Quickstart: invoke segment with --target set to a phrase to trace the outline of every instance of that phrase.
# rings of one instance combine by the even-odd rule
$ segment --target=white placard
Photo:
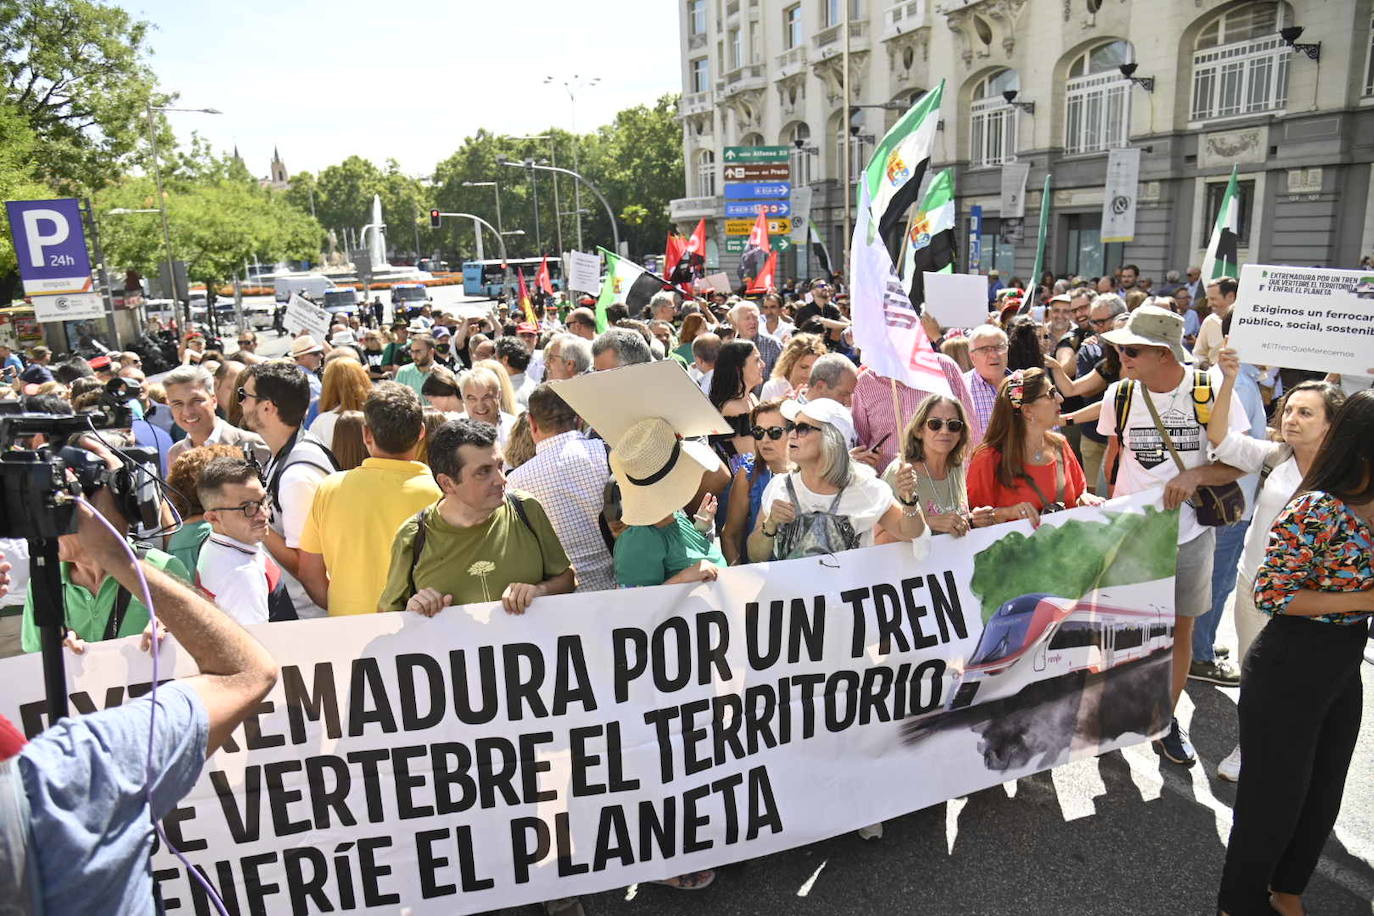
[[[80,320],[104,317],[105,311],[101,296],[96,293],[70,293],[58,295],[36,295],[31,297],[36,319],[41,322],[50,322],[70,320]]]
[[[289,333],[295,333],[303,330],[315,337],[316,341],[324,341],[327,336],[332,317],[324,308],[313,303],[298,294],[293,294],[289,302],[282,322]]]
[[[1127,147],[1109,150],[1100,234],[1102,242],[1126,242],[1134,239],[1140,157],[1141,148]]]
[[[728,294],[732,292],[728,274],[723,272],[719,272],[705,276],[704,281],[712,290]]]
[[[1024,214],[1026,185],[1030,168],[1028,162],[1007,162],[1001,167],[1000,216],[1005,219],[1010,217],[1021,218]]]
[[[1258,365],[1338,373],[1368,380],[1368,371],[1374,368],[1374,272],[1250,264],[1242,266],[1239,290],[1232,315],[1229,342],[1243,362]]]
[[[971,328],[986,322],[989,311],[987,299],[988,279],[982,275],[935,272],[923,272],[925,299],[925,307],[944,328]]]
[[[794,243],[801,244],[806,243],[810,219],[813,192],[809,185],[794,185],[791,192],[791,239]]]
[[[569,262],[568,285],[569,289],[592,293],[600,292],[600,260],[598,256],[578,251],[572,251],[568,253]]]

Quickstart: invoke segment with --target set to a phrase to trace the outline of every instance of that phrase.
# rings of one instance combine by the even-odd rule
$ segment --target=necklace
[[[948,470],[945,479],[947,490],[947,502],[937,506],[943,511],[954,511],[958,508],[958,504],[955,499],[953,483],[951,479],[952,471]],[[937,503],[940,503],[940,494],[936,484],[936,480],[929,471],[925,461],[923,459],[921,463],[923,473],[932,481],[932,487],[936,492]]]

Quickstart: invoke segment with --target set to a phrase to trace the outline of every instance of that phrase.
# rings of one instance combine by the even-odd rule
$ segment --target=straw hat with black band
[[[657,416],[637,421],[622,434],[610,452],[610,465],[622,493],[622,519],[626,525],[654,525],[683,508],[696,494],[705,473],[720,467],[720,461],[706,444],[680,437],[668,422]]]

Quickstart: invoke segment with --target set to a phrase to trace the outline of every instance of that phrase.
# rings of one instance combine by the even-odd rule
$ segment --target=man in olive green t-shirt
[[[465,418],[447,421],[431,436],[427,458],[444,497],[420,513],[425,527],[423,541],[416,550],[420,519],[414,516],[401,526],[392,545],[390,568],[379,606],[380,611],[411,610],[431,617],[445,606],[500,600],[508,613],[523,613],[537,597],[574,591],[575,574],[542,507],[532,497],[507,492],[494,426]]]

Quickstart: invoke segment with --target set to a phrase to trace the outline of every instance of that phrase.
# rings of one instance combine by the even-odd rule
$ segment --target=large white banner
[[[1245,363],[1337,373],[1367,380],[1374,365],[1374,270],[1363,271],[1248,264],[1242,267],[1228,343]]]
[[[1167,727],[1177,513],[1159,511],[1156,493],[1048,516],[1035,532],[1025,522],[935,539],[929,558],[919,563],[907,543],[723,571],[716,582],[539,599],[524,616],[507,616],[496,603],[447,609],[433,619],[403,613],[269,624],[252,629],[282,664],[282,680],[166,822],[169,835],[239,912],[470,913],[672,876],[802,845],[1083,757],[1144,740]],[[89,712],[145,690],[149,662],[131,640],[101,644],[68,661],[75,709]],[[0,710],[33,733],[42,726],[40,659],[31,656],[0,663],[6,689]],[[202,893],[164,849],[152,863],[164,902],[187,912],[203,909]],[[163,648],[178,676],[194,670],[184,651]]]
[[[1102,242],[1128,242],[1134,239],[1141,148],[1123,147],[1109,150],[1107,165],[1100,237]]]

